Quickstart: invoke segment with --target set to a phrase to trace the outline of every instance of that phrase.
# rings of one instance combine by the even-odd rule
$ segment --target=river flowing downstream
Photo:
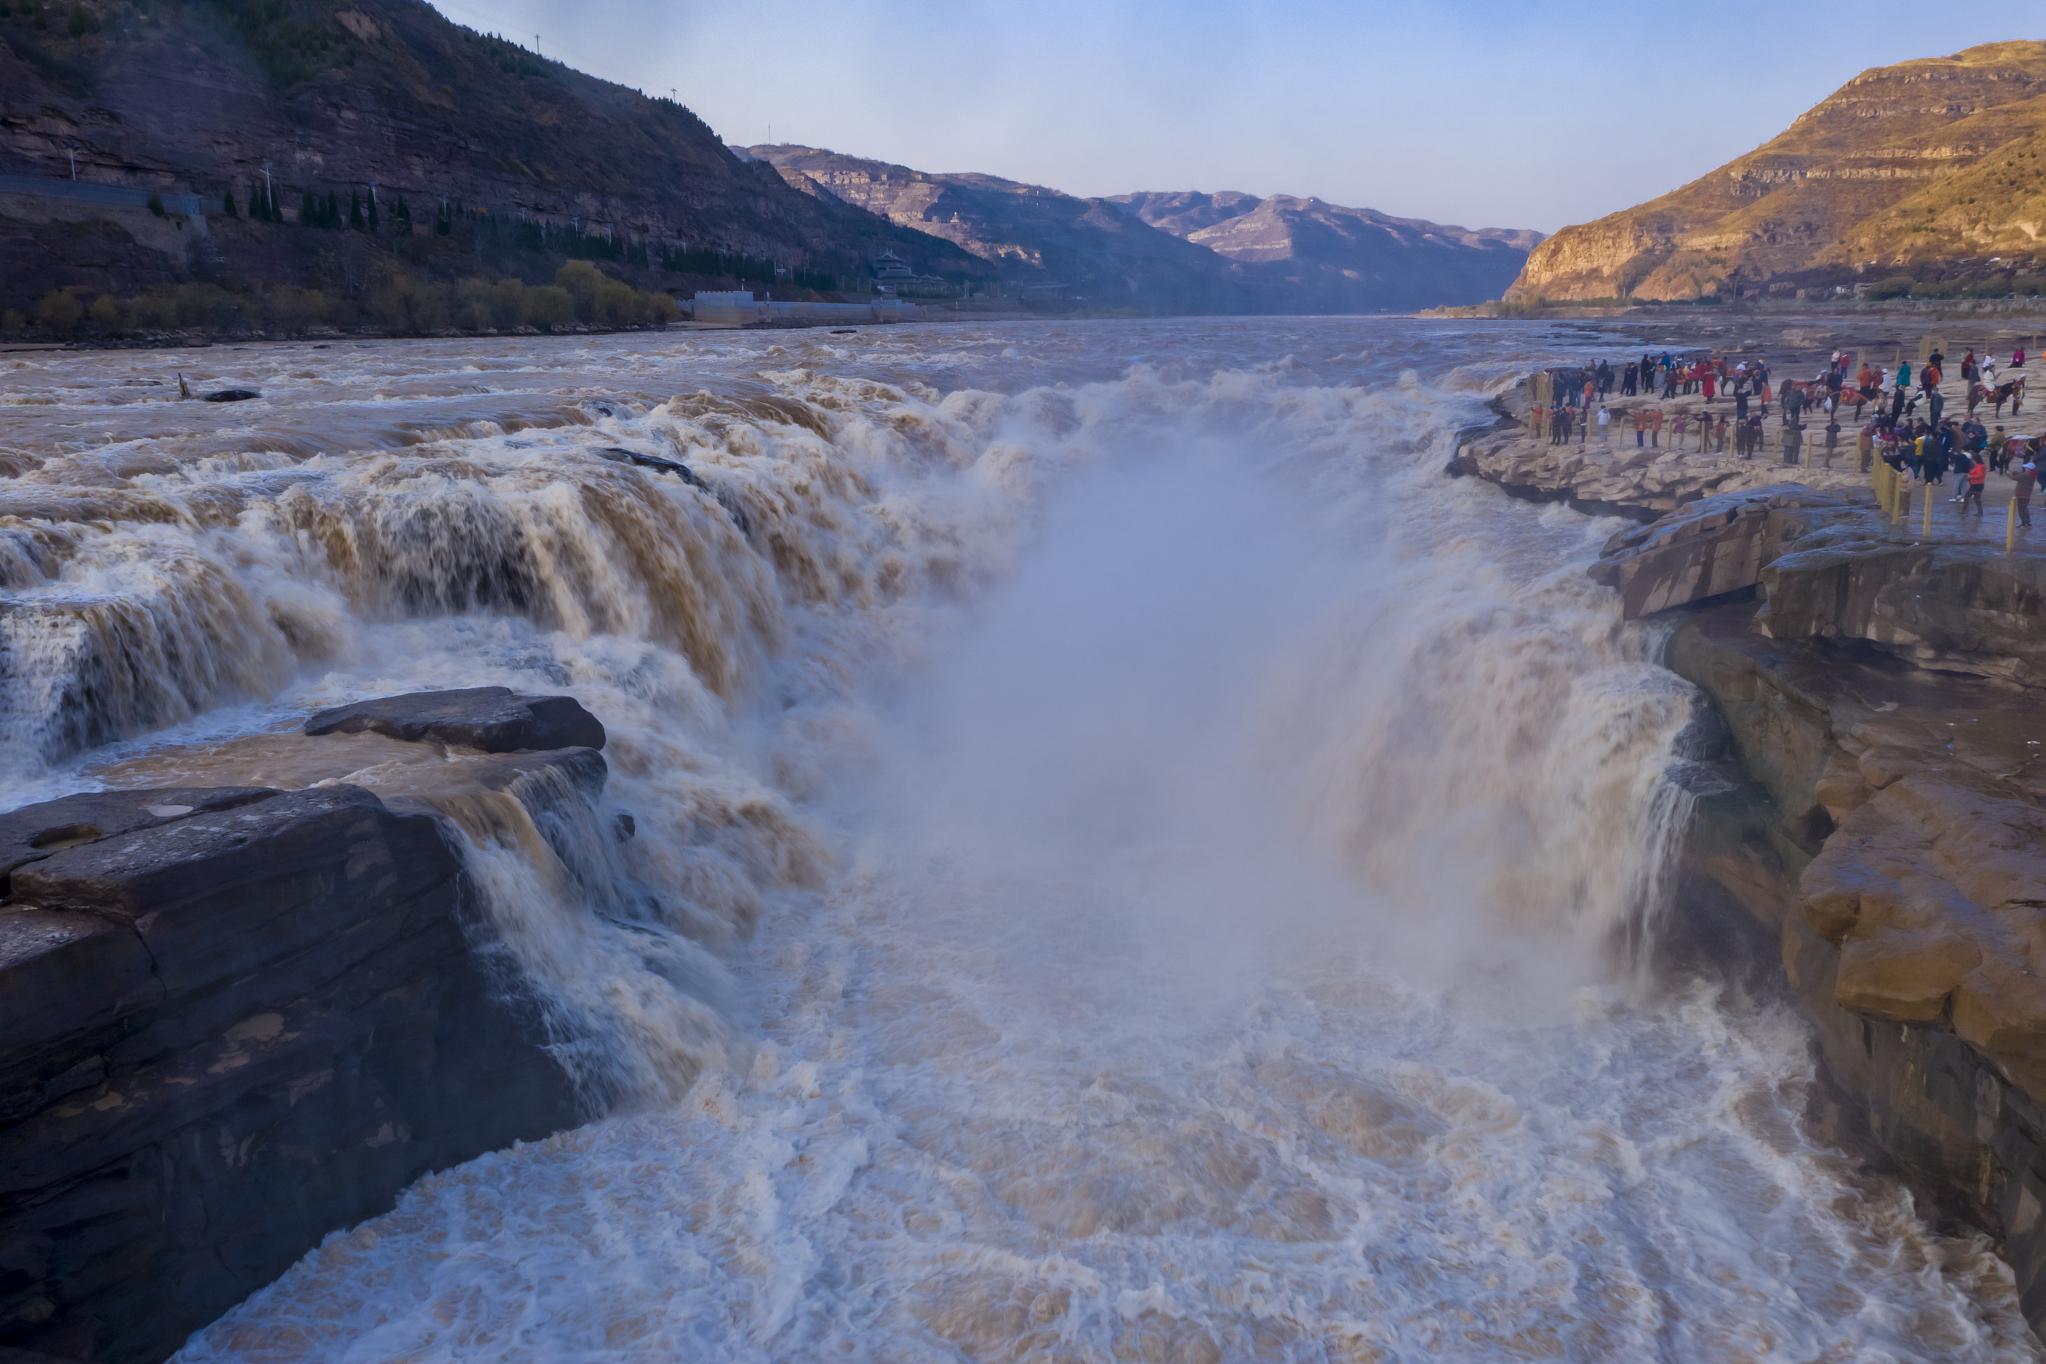
[[[514,836],[473,826],[470,855],[504,951],[602,1118],[420,1181],[388,1216],[342,1232],[187,1345],[184,1360],[1934,1361],[2035,1359],[2005,1268],[1984,1243],[1935,1235],[1901,1191],[1801,1135],[1812,1063],[1793,1014],[1641,970],[1685,806],[1668,773],[1693,697],[1582,570],[1612,526],[1441,477],[1451,435],[1508,376],[1585,338],[1504,324],[1276,320],[923,327],[884,332],[354,344],[0,359],[0,763],[13,804],[108,782],[266,779],[260,743],[318,706],[410,689],[495,683],[577,695],[611,732],[609,807],[634,816],[636,838],[582,831],[593,871],[546,877]],[[233,408],[169,402],[176,364],[265,394]],[[686,462],[694,482],[605,456],[610,448]]]

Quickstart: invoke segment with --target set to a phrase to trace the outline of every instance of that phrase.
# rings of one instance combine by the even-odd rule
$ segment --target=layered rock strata
[[[1683,768],[1697,797],[1661,958],[1729,973],[1791,997],[1812,1025],[1822,1079],[1811,1116],[1822,1135],[1890,1162],[1942,1217],[1995,1234],[2014,1269],[2027,1319],[2046,1331],[2046,960],[2046,605],[2046,542],[2003,548],[2004,517],[1963,518],[1934,491],[1929,536],[1922,488],[1898,523],[1880,513],[1859,474],[1632,446],[1630,430],[1612,445],[1550,446],[1530,435],[1525,387],[1494,404],[1500,420],[1462,438],[1450,472],[1489,478],[1517,494],[1628,516],[1590,572],[1617,592],[1627,619],[1668,613],[1667,664],[1706,694]]]
[[[1792,995],[1813,1026],[1826,1087],[1813,1114],[1823,1132],[1846,1145],[1871,1140],[1943,1214],[1995,1233],[2016,1273],[2024,1310],[2037,1331],[2046,1317],[2046,990],[2040,944],[2046,921],[2046,762],[2035,743],[2041,697],[1980,681],[1935,676],[1879,656],[1860,658],[1819,642],[1768,640],[1753,629],[1753,607],[1735,601],[1688,612],[1670,639],[1669,665],[1704,690],[1725,724],[1724,781],[1707,784],[1685,853],[1681,913],[1738,910],[1770,936]]]
[[[483,690],[383,700],[321,716],[305,736],[260,736],[248,763],[320,785],[174,785],[81,794],[0,814],[0,1347],[112,1361],[161,1359],[198,1327],[273,1278],[327,1233],[383,1211],[418,1176],[575,1122],[580,1105],[536,1012],[476,949],[491,936],[446,809],[543,788],[594,803],[605,776],[597,722],[572,701]],[[416,784],[380,782],[381,794],[331,775],[361,764],[361,743],[423,752]],[[354,727],[404,739],[315,736]]]

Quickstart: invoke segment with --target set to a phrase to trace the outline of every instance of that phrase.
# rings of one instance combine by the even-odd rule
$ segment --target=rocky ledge
[[[1613,423],[1605,440],[1592,430],[1587,440],[1556,444],[1535,434],[1529,420],[1528,387],[1524,385],[1494,401],[1495,423],[1463,433],[1446,471],[1495,483],[1514,496],[1541,501],[1564,501],[1582,510],[1649,521],[1707,496],[1797,484],[1846,491],[1864,486],[1852,448],[1842,449],[1829,470],[1814,461],[1787,467],[1767,452],[1750,459],[1697,451],[1695,439],[1678,446],[1673,422],[1658,434],[1659,445],[1636,446],[1631,417],[1637,407],[1653,408],[1671,419],[1680,411],[1693,416],[1708,409],[1701,399],[1620,399],[1613,404]],[[1710,410],[1716,415],[1731,408],[1723,398]]]
[[[1918,516],[1892,526],[1865,496],[1787,485],[1708,497],[1612,537],[1591,575],[1616,589],[1628,618],[1672,612],[1666,661],[1713,703],[1693,754],[1707,770],[1687,845],[1674,937],[1696,957],[1739,962],[1740,924],[1762,931],[1785,986],[1814,1026],[1825,1087],[1814,1117],[1836,1141],[1873,1145],[1946,1215],[2000,1237],[2035,1331],[2046,1326],[2046,866],[2046,583],[2046,553],[1947,537],[1954,513],[1936,504],[1932,539]]]
[[[1865,499],[1793,484],[1701,499],[1645,525],[1613,535],[1592,572],[1595,579],[1617,588],[1628,619],[1752,589],[1762,597],[1754,627],[1769,638],[1859,642],[1926,668],[2046,686],[2046,556],[2026,540],[2007,553],[1999,540],[1948,539],[1952,511],[1938,510],[1932,539],[1922,538],[1922,521],[1914,515],[1893,526]]]
[[[431,790],[381,789],[318,777],[319,785],[164,786],[80,794],[0,815],[0,1351],[117,1361],[162,1359],[194,1329],[266,1283],[331,1231],[381,1212],[415,1178],[512,1142],[556,1132],[579,1117],[576,1089],[552,1056],[536,1011],[474,951],[489,934],[452,825],[435,811],[451,794],[448,757],[471,796],[540,787],[594,803],[604,782],[601,726],[572,700],[488,690],[387,699],[319,717],[304,737],[265,736],[273,758],[279,743],[305,746],[300,772],[348,766],[343,738],[313,736],[361,726],[435,746]]]

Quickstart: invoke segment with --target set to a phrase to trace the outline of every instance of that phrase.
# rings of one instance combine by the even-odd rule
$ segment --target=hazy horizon
[[[790,0],[671,6],[637,0],[430,0],[453,20],[505,36],[592,74],[681,100],[731,145],[797,142],[936,172],[978,171],[1092,197],[1148,190],[1226,190],[1307,196],[1466,226],[1556,230],[1655,197],[1754,147],[1865,68],[2017,37],[2005,12],[1949,8],[1931,16],[1901,0],[1874,0],[1818,46],[1785,6],[1734,0],[1703,22],[1636,22],[1637,10],[1565,0],[1534,12],[1471,0],[1445,0],[1420,13],[1354,12],[1322,0],[1265,0],[1246,15],[1213,4],[1092,6],[1057,0],[1024,11],[970,11],[919,1],[838,5],[815,12]],[[1794,6],[1817,23],[1837,9]]]

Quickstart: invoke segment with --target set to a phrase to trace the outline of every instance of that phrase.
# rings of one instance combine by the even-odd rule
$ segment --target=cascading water
[[[7,764],[25,798],[97,781],[333,779],[271,770],[261,738],[317,705],[412,687],[493,683],[575,692],[610,729],[611,801],[638,822],[623,846],[562,773],[504,791],[400,772],[371,744],[335,760],[355,780],[430,801],[468,834],[496,937],[611,1117],[420,1181],[390,1215],[342,1233],[188,1345],[185,1359],[1914,1360],[2032,1358],[2005,1269],[1982,1244],[1933,1235],[1903,1196],[1800,1135],[1810,1063],[1788,1014],[1634,972],[1685,810],[1667,770],[1691,697],[1581,570],[1606,528],[1439,477],[1447,428],[1546,337],[1507,329],[1338,321],[986,326],[822,335],[241,351],[274,419],[154,403],[135,356],[18,360],[0,397],[22,413],[23,472],[0,487]],[[687,463],[696,482],[603,456],[609,446]]]

